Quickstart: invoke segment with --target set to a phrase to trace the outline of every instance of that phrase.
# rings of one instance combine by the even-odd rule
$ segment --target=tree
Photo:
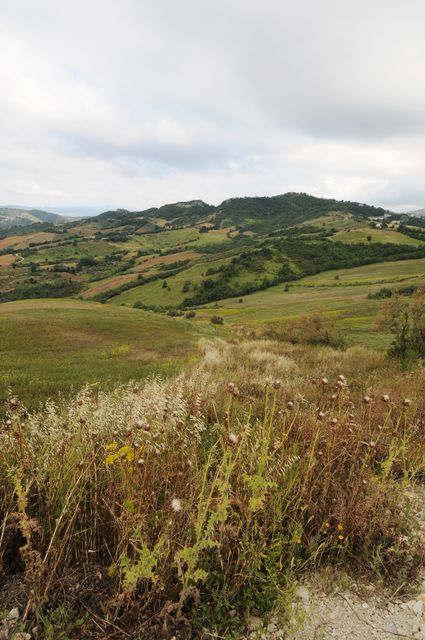
[[[397,292],[393,292],[392,296],[383,302],[383,315],[379,324],[381,328],[388,330],[392,333],[394,337],[393,342],[389,351],[390,354],[403,359],[410,355],[421,357],[425,357],[425,290],[417,290],[412,299],[406,296],[402,296]]]
[[[412,334],[411,336],[412,346],[417,354],[421,357],[425,357],[425,290],[417,290],[414,294],[411,308],[412,322]]]

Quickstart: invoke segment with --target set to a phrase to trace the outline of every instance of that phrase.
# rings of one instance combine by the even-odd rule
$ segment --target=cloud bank
[[[0,0],[1,15],[0,28],[0,203],[41,206],[71,211],[100,211],[111,206],[138,209],[184,199],[201,198],[215,204],[233,195],[269,195],[291,191],[305,191],[316,195],[369,202],[400,210],[425,206],[425,40],[423,36],[425,5],[422,0],[359,0],[355,3],[347,0],[253,0],[73,0]]]

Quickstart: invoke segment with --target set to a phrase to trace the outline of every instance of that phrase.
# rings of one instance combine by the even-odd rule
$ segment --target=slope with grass
[[[144,270],[143,261],[147,259],[172,262],[174,253],[187,253],[191,255],[189,268],[196,262],[202,262],[205,255],[213,255],[219,260],[232,251],[234,256],[253,251],[280,238],[300,237],[307,241],[311,236],[319,239],[346,231],[366,228],[370,220],[388,215],[384,210],[356,203],[317,198],[303,194],[291,193],[267,198],[232,198],[215,207],[200,201],[182,202],[134,212],[124,210],[110,211],[93,218],[61,224],[53,224],[49,221],[5,230],[0,238],[0,253],[6,256],[0,265],[0,277],[8,275],[7,300],[42,297],[45,290],[48,295],[72,296],[77,288],[48,281],[60,278],[68,282],[70,275],[78,275],[81,291],[90,290],[93,281],[99,283],[100,291],[105,292],[114,288],[116,277],[127,276]],[[277,277],[278,264],[265,266],[265,277],[250,274],[246,268],[239,273],[227,295],[244,288],[261,288]],[[405,234],[372,230],[379,243],[405,244],[406,251],[422,244],[422,240]],[[168,277],[162,274],[160,268],[156,271],[159,277]],[[4,268],[13,263],[13,267],[6,272]],[[98,295],[97,284],[92,295]],[[15,259],[18,250],[19,260]]]
[[[377,319],[382,313],[381,301],[368,297],[384,287],[397,289],[410,286],[425,287],[425,259],[385,262],[352,268],[326,271],[312,276],[308,276],[288,285],[281,284],[240,298],[234,298],[218,301],[213,306],[198,308],[198,318],[207,320],[214,315],[222,316],[226,324],[245,325],[258,328],[270,324],[290,321],[301,316],[320,314],[330,317],[343,332],[346,344],[361,344],[372,348],[387,349],[390,343],[390,336],[378,327]]]
[[[49,397],[57,397],[60,392],[67,395],[87,383],[108,386],[131,379],[137,379],[155,374],[168,375],[174,373],[196,353],[196,345],[200,336],[217,333],[217,329],[195,325],[187,320],[173,319],[143,311],[121,307],[107,306],[95,303],[71,300],[35,300],[0,304],[0,400],[3,404],[9,389],[32,408]]]

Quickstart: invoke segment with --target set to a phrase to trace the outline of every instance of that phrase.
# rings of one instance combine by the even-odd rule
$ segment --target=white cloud
[[[399,207],[425,205],[425,48],[422,29],[425,19],[423,0],[381,0],[352,2],[348,0],[255,0],[251,2],[220,0],[63,0],[0,0],[2,20],[0,27],[0,186],[0,202],[55,207],[89,206],[93,209],[120,206],[136,209],[197,196],[216,203],[232,195],[270,194],[296,190]]]

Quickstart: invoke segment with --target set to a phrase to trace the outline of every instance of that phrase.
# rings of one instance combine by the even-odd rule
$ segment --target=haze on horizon
[[[200,198],[213,204],[238,195],[273,195],[289,191],[304,191],[313,195],[366,202],[401,211],[425,206],[425,4],[420,0],[382,0],[350,2],[346,0],[267,0],[250,2],[218,0],[93,0],[56,3],[52,0],[0,0],[1,97],[0,102],[0,204],[16,204],[79,214],[98,213],[108,208],[141,209],[170,202]]]

